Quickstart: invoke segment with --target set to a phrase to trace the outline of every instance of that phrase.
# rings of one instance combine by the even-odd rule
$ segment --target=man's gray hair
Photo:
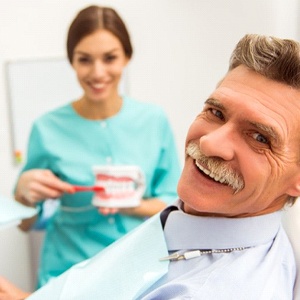
[[[240,65],[244,65],[262,75],[272,80],[286,84],[296,89],[300,89],[300,44],[295,41],[287,39],[282,39],[274,37],[255,34],[247,34],[237,44],[231,56],[230,60],[229,71]]]

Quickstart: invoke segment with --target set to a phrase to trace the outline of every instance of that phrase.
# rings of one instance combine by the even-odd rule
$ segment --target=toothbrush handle
[[[100,186],[74,186],[75,192],[86,191],[92,191],[97,192],[104,191],[104,188]]]

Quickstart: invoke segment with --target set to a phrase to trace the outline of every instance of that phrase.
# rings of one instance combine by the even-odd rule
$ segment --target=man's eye
[[[216,109],[211,108],[210,110],[212,114],[216,116],[218,118],[222,120],[224,120],[224,117],[221,111]]]
[[[266,137],[259,133],[254,133],[253,136],[254,139],[259,142],[265,144],[269,144],[269,141]]]

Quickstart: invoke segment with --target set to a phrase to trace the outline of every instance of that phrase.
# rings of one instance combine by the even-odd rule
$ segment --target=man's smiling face
[[[275,211],[283,207],[288,196],[300,196],[300,167],[299,163],[300,137],[300,91],[278,82],[273,81],[243,66],[239,66],[228,73],[207,100],[203,110],[190,127],[186,141],[187,151],[185,165],[178,186],[178,193],[184,204],[184,208],[187,213],[203,215],[219,215],[231,217],[240,217],[264,214]]]

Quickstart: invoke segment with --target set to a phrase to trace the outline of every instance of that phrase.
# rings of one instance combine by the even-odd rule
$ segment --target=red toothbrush
[[[106,190],[103,187],[99,186],[78,186],[74,185],[73,188],[74,186],[74,192],[93,191],[96,192],[103,192]]]

